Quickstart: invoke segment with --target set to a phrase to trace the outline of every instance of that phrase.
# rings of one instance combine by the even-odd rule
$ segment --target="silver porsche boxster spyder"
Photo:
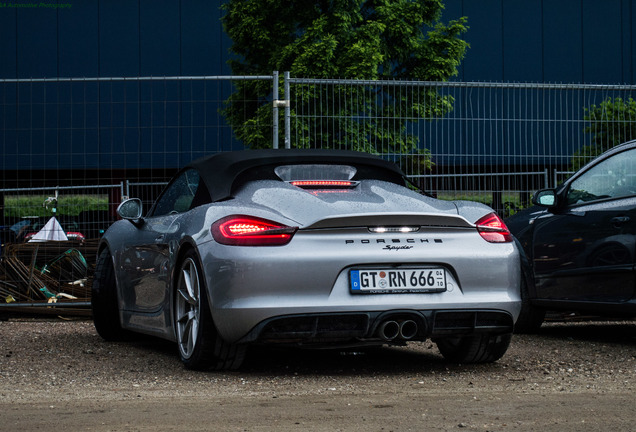
[[[119,340],[137,332],[175,341],[184,366],[194,369],[236,369],[242,364],[248,345],[269,344],[321,348],[349,348],[373,345],[397,345],[432,339],[447,360],[464,363],[497,361],[506,352],[520,307],[520,252],[502,220],[486,205],[463,201],[442,201],[427,196],[408,185],[401,170],[393,163],[365,153],[327,150],[250,150],[213,155],[196,161],[179,171],[144,216],[140,199],[125,199],[117,210],[122,219],[111,226],[101,240],[92,292],[93,319],[98,333],[107,340]]]

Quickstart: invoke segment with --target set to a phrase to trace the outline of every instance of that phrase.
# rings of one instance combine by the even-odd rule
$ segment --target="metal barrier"
[[[554,185],[563,175],[555,175],[545,180],[543,172],[566,172],[594,156],[580,151],[596,142],[586,117],[587,110],[609,100],[630,100],[635,86],[597,85],[439,82],[297,78],[276,72],[260,76],[122,77],[90,78],[0,79],[0,149],[3,175],[0,185],[5,195],[29,185],[48,186],[49,177],[62,186],[113,184],[128,178],[132,189],[138,190],[147,206],[158,192],[150,183],[167,181],[177,168],[200,156],[240,148],[222,114],[228,99],[241,81],[261,82],[273,92],[260,99],[238,94],[232,99],[247,105],[271,106],[272,119],[264,124],[249,123],[264,136],[271,137],[271,147],[311,147],[347,148],[371,151],[400,164],[406,173],[428,192],[446,198],[469,196],[489,203],[499,211],[504,211],[503,203],[511,201],[522,207],[534,189]],[[608,109],[607,122],[631,131],[631,112],[614,119]]]

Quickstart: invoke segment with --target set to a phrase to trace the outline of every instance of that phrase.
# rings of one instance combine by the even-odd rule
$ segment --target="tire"
[[[199,370],[211,369],[216,370],[234,370],[239,368],[243,361],[246,349],[245,345],[231,344],[224,341],[219,335],[214,324],[211,314],[201,267],[194,251],[190,250],[185,256],[180,266],[175,293],[174,322],[179,353],[182,361],[188,369]]]
[[[545,318],[546,310],[538,308],[532,305],[530,301],[528,289],[525,281],[523,279],[521,289],[521,297],[522,301],[520,313],[514,327],[514,332],[520,334],[530,334],[538,332]]]
[[[104,339],[110,341],[119,341],[129,339],[130,333],[122,328],[119,316],[119,311],[114,268],[109,249],[105,248],[98,257],[95,273],[91,290],[91,299],[92,315],[95,327],[99,335]]]
[[[440,352],[446,360],[456,363],[485,363],[497,361],[504,355],[508,348],[510,343],[512,334],[508,333],[498,335],[484,334],[456,337],[443,338],[435,341]]]

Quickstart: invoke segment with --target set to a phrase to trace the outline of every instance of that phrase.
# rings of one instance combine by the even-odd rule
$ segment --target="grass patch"
[[[78,216],[80,212],[90,210],[108,210],[108,194],[83,194],[79,195],[59,195],[55,214],[53,210],[54,207],[52,203],[45,205],[48,195],[28,195],[4,196],[4,217],[11,217],[42,216],[51,216],[54,214],[68,216]]]

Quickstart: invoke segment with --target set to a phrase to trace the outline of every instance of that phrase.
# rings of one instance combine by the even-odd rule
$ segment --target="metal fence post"
[[[285,102],[286,100],[285,109],[285,148],[289,150],[291,143],[291,133],[290,129],[291,127],[290,103],[291,105],[290,84],[289,80],[290,78],[290,72],[284,72],[284,82]]]
[[[279,122],[279,72],[277,71],[273,71],[273,110],[272,108],[273,116],[272,122],[273,126],[273,136],[272,149],[278,149]]]

